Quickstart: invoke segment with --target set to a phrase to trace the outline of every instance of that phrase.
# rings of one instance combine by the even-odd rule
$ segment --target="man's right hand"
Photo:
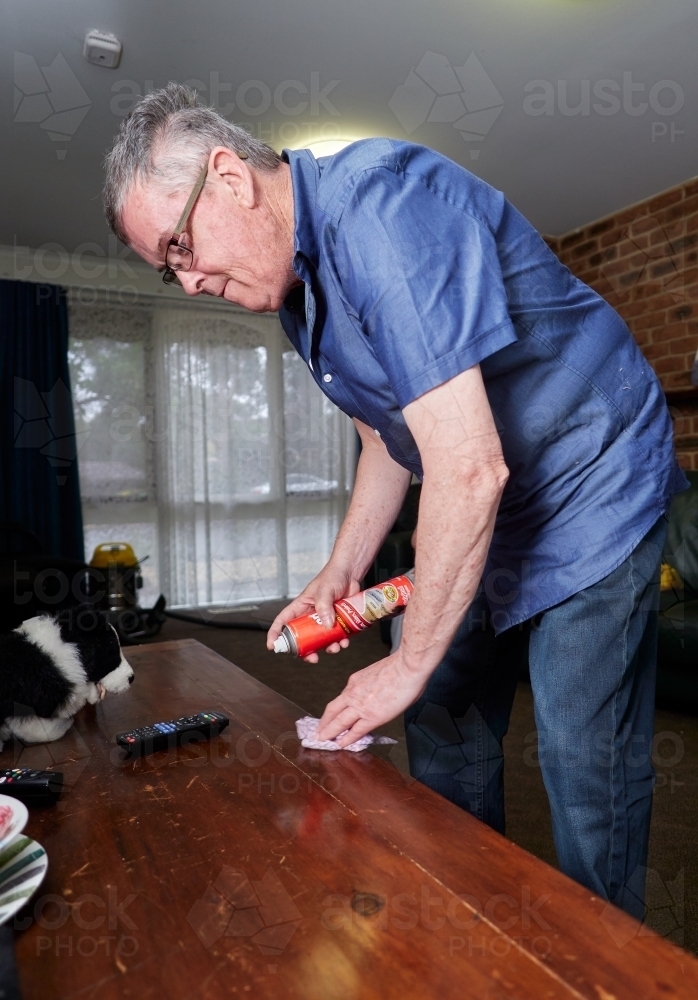
[[[343,597],[352,596],[360,591],[360,581],[372,563],[403,502],[412,475],[392,459],[380,437],[368,426],[354,417],[354,423],[361,438],[362,444],[350,506],[334,545],[332,555],[324,568],[308,585],[302,593],[277,616],[267,635],[267,647],[271,650],[284,625],[295,618],[316,611],[325,625],[331,627],[335,622],[334,602]],[[327,645],[327,652],[336,653],[350,644],[348,638]],[[317,664],[319,656],[315,652],[304,658],[308,662]]]
[[[274,641],[280,635],[284,625],[297,617],[315,612],[319,615],[323,624],[330,628],[335,622],[334,602],[343,597],[351,596],[360,591],[360,581],[352,577],[351,573],[336,566],[330,561],[324,568],[307,586],[302,593],[289,604],[275,619],[267,635],[267,648],[273,651]],[[344,638],[325,647],[328,653],[337,653],[349,645],[349,638]],[[317,663],[319,659],[317,652],[304,657],[306,662]]]

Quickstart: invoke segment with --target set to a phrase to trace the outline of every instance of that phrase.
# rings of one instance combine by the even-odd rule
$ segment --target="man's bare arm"
[[[404,416],[419,448],[425,473],[420,502],[415,589],[406,611],[401,645],[395,653],[352,675],[341,695],[326,706],[317,737],[330,740],[347,730],[338,742],[342,747],[400,714],[422,694],[429,677],[438,665],[475,594],[484,569],[500,498],[508,477],[499,439],[478,367],[467,370],[406,406]]]
[[[391,458],[383,442],[369,426],[354,418],[354,423],[361,437],[362,447],[355,484],[349,509],[334,545],[331,561],[350,570],[357,579],[362,579],[371,565],[377,552],[399,513],[411,479],[411,474]]]
[[[295,617],[315,610],[326,625],[332,625],[334,621],[333,602],[339,598],[358,592],[360,584],[398,513],[410,482],[411,474],[393,461],[382,441],[370,427],[355,418],[354,422],[361,437],[362,447],[349,509],[334,545],[332,554],[327,564],[298,597],[285,608],[275,620],[268,633],[267,645],[270,650],[284,625]],[[348,644],[348,639],[328,646],[328,652],[337,652]],[[317,653],[305,658],[311,662],[318,662]]]
[[[421,494],[416,554],[416,586],[405,616],[402,640],[402,654],[406,667],[429,675],[441,660],[477,590],[485,566],[500,498],[508,477],[500,442],[479,369],[475,366],[411,403],[404,410],[405,419],[420,450],[424,472],[424,480]]]

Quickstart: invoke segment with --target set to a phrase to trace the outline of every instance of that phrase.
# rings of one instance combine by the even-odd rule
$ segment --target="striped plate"
[[[0,851],[0,924],[4,923],[19,910],[41,884],[48,868],[48,859],[44,848],[37,842],[21,834]]]

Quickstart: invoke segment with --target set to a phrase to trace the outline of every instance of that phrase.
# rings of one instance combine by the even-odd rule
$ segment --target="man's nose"
[[[203,276],[199,272],[191,271],[179,271],[177,274],[178,279],[183,288],[188,295],[197,295],[201,293],[201,281]]]

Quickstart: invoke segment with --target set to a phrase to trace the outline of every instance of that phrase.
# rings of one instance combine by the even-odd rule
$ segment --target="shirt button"
[[[323,377],[323,381],[326,383],[330,383],[332,380],[332,375],[328,373],[326,373]]]

